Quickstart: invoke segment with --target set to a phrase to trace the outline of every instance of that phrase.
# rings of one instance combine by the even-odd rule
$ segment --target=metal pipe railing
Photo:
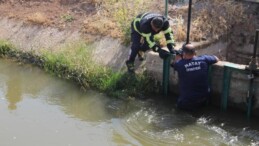
[[[222,111],[224,111],[227,109],[227,105],[230,87],[231,81],[231,75],[232,71],[237,71],[248,75],[249,82],[247,95],[246,100],[246,107],[247,109],[246,114],[248,119],[250,119],[252,112],[253,104],[253,100],[255,97],[255,82],[254,84],[255,77],[255,73],[258,72],[257,64],[256,59],[257,46],[258,42],[259,29],[256,30],[256,31],[254,47],[253,54],[251,61],[247,67],[244,70],[237,67],[234,66],[236,65],[228,64],[224,65],[224,69],[223,76],[224,74],[222,89],[221,108]]]
[[[169,83],[170,69],[170,65],[171,59],[175,56],[171,54],[168,57],[163,60],[163,84],[162,82],[163,90],[163,95],[166,97],[168,95]],[[189,43],[190,30],[191,20],[191,14],[192,0],[189,0],[189,5],[188,16],[187,31],[187,35],[186,44]],[[165,0],[165,16],[168,17],[168,0]]]
[[[164,97],[167,97],[168,94],[169,84],[170,68],[170,64],[171,56],[169,55],[168,57],[163,60],[163,81],[162,79],[163,93]],[[165,0],[165,17],[168,18],[168,0]]]
[[[190,41],[189,37],[190,39],[190,33],[191,19],[191,12],[192,8],[191,10],[192,4],[192,0],[189,0],[188,14],[187,30],[187,34],[186,43],[187,45]]]
[[[259,29],[256,30],[255,41],[253,54],[253,58],[256,58],[257,47],[258,39]]]

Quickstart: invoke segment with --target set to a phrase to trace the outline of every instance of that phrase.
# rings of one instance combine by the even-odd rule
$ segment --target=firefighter
[[[131,41],[132,43],[129,57],[127,61],[126,62],[127,67],[129,72],[134,72],[134,62],[137,55],[138,55],[140,61],[144,60],[144,52],[151,49],[155,52],[158,52],[160,57],[164,58],[169,55],[169,52],[162,49],[159,45],[155,43],[154,39],[154,35],[158,34],[162,30],[166,39],[167,45],[168,50],[172,53],[173,53],[175,44],[174,42],[173,35],[168,19],[164,16],[160,14],[156,13],[152,13],[150,12],[148,13],[140,14],[132,21],[131,26]]]

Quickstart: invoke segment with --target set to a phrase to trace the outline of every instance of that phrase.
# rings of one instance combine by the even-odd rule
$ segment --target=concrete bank
[[[47,49],[51,50],[55,53],[55,49],[61,48],[70,43],[81,41],[83,37],[79,31],[61,31],[55,28],[51,28],[39,26],[31,25],[26,25],[22,22],[11,20],[3,17],[0,21],[0,39],[10,41],[15,47],[24,51],[32,51],[36,52],[40,49]],[[97,62],[111,67],[116,70],[125,70],[126,72],[125,61],[128,58],[129,48],[122,45],[119,40],[117,40],[110,38],[104,37],[94,42],[94,48],[96,48],[93,53],[94,58]],[[231,107],[235,107],[244,111],[246,110],[246,99],[248,90],[249,80],[247,77],[247,74],[237,72],[233,72],[232,75],[228,99],[228,105]],[[148,51],[146,61],[142,62],[136,61],[137,73],[145,70],[149,73],[155,78],[159,81],[162,81],[163,64],[163,60],[159,59],[158,54]],[[223,88],[223,68],[225,64],[229,63],[223,61],[213,66],[212,78],[211,82],[213,91],[213,95],[212,102],[216,105],[220,105]],[[213,54],[219,56],[223,60],[225,60],[226,52],[226,44],[222,42],[219,42],[198,50],[198,54]],[[177,75],[171,68],[170,81],[170,91],[176,93],[178,92]],[[255,100],[253,108],[253,114],[259,115],[259,92],[256,87]],[[246,67],[243,65],[238,65],[239,69],[243,69]],[[259,81],[259,80],[256,78],[254,81],[257,86]],[[176,47],[177,49],[180,45]]]

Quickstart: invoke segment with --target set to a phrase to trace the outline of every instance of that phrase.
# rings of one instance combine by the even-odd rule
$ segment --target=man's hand
[[[171,54],[175,54],[175,48],[174,50],[175,44],[167,44],[167,47],[168,49]]]
[[[181,49],[177,50],[174,50],[176,55],[178,55],[182,56],[183,52],[183,50]]]
[[[162,50],[160,46],[156,45],[151,49],[155,52],[159,52],[159,50]]]
[[[162,49],[161,48],[158,52],[161,59],[164,59],[166,58],[171,54],[167,51]]]
[[[162,49],[160,46],[156,45],[151,49],[155,52],[158,52],[161,59],[164,59],[170,55],[171,54],[167,51]]]

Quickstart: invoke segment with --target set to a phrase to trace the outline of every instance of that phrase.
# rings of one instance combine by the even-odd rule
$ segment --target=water
[[[70,82],[59,79],[47,74],[38,68],[30,65],[22,65],[3,59],[0,62],[0,145],[5,146],[107,146],[183,146],[192,145],[203,146],[222,146],[226,145],[241,146],[246,145],[259,146],[259,130],[258,119],[253,119],[249,122],[245,120],[245,114],[224,113],[220,113],[218,109],[210,108],[193,114],[175,110],[172,103],[164,100],[150,99],[141,100],[132,98],[124,100],[106,97],[105,95],[90,90],[86,92],[80,91],[77,86]]]

